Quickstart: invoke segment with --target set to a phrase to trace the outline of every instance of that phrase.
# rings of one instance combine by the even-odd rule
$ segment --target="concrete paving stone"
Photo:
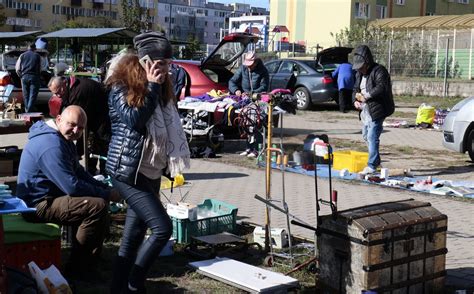
[[[450,271],[462,271],[465,276],[474,275],[474,250],[472,250],[474,242],[474,203],[458,201],[449,198],[365,184],[357,184],[333,180],[333,186],[339,193],[338,209],[342,210],[375,203],[412,198],[429,202],[442,213],[448,215],[447,247],[449,251],[446,257],[446,266],[450,283],[460,287],[473,284],[469,279],[462,279],[450,275]],[[216,160],[193,160],[191,170],[185,172],[185,177],[191,184],[182,188],[182,192],[190,191],[186,200],[192,203],[200,203],[207,198],[215,198],[233,204],[239,208],[238,216],[243,220],[263,225],[265,221],[265,205],[253,198],[255,194],[265,197],[265,170],[250,169],[223,164]],[[315,224],[315,203],[314,177],[285,173],[286,198],[291,213],[311,224]],[[331,137],[361,141],[360,125],[339,120],[321,121],[315,118],[308,120],[308,115],[303,113],[285,121],[285,133],[328,133]],[[429,148],[433,150],[447,150],[442,147],[442,133],[434,131],[385,128],[381,143],[420,148]],[[27,133],[14,135],[1,135],[1,145],[17,145],[21,148],[25,146]],[[272,196],[277,199],[281,198],[281,175],[272,171]],[[281,213],[272,209],[271,217],[272,226],[285,228],[287,218]],[[291,226],[292,232],[311,240],[314,236],[313,232],[296,226]],[[319,195],[328,198],[328,179],[318,179]],[[321,214],[330,214],[330,208],[322,205]],[[172,196],[176,198],[180,195],[176,192]]]

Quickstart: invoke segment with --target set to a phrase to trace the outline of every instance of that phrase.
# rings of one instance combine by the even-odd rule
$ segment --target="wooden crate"
[[[372,290],[380,294],[385,293],[443,293],[444,280],[446,273],[445,269],[446,247],[447,215],[442,214],[429,203],[411,199],[401,201],[376,204],[338,212],[336,216],[328,215],[321,218],[320,234],[317,241],[319,250],[320,268],[320,280],[323,288],[335,293],[360,293],[364,290]]]

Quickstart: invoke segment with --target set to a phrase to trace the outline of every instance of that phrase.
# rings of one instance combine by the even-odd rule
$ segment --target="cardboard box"
[[[6,177],[13,176],[13,160],[0,160],[0,177]]]
[[[178,202],[178,204],[176,205],[171,203],[167,204],[167,212],[170,217],[173,217],[179,219],[188,219],[191,221],[193,221],[197,219],[197,213],[198,209],[196,205],[191,204],[187,203]]]
[[[280,249],[287,247],[289,242],[288,241],[288,235],[285,229],[279,228],[272,228],[271,231],[271,236],[272,244],[273,248]],[[253,241],[263,246],[265,246],[265,229],[264,227],[256,226],[253,233]]]

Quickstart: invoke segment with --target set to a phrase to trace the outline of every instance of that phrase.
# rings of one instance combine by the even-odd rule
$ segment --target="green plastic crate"
[[[230,204],[214,199],[206,199],[203,203],[198,205],[198,210],[209,210],[219,215],[215,216],[191,221],[188,219],[179,219],[172,217],[171,218],[173,225],[173,237],[177,243],[190,243],[192,236],[202,236],[220,233],[225,231],[228,232],[234,232],[236,227],[236,219],[238,208]]]

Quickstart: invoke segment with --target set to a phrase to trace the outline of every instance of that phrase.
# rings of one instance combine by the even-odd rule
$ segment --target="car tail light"
[[[333,83],[333,79],[329,76],[324,76],[322,79],[323,84],[329,84]]]
[[[5,86],[12,83],[11,79],[9,75],[6,75],[0,78],[0,86]]]

